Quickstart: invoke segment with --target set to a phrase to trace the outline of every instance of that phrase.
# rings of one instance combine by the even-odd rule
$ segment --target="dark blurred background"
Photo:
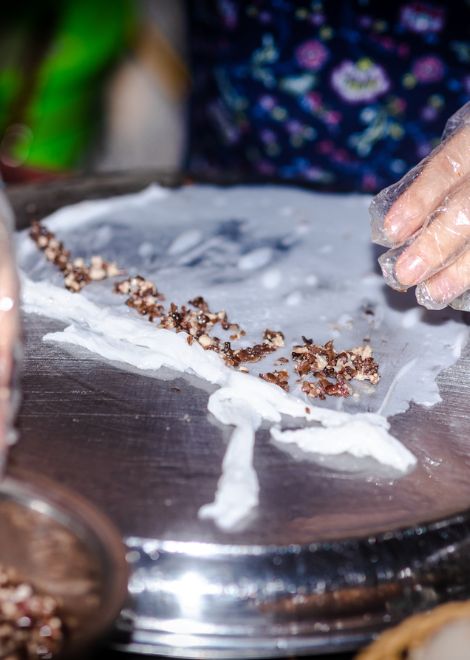
[[[153,168],[171,171],[180,168],[184,144],[184,110],[188,87],[188,75],[185,60],[185,20],[183,3],[179,0],[63,0],[59,2],[44,0],[8,4],[8,9],[3,8],[0,32],[0,166],[3,179],[10,183],[54,178],[74,171],[91,172]]]
[[[376,0],[117,0],[25,0],[3,7],[0,29],[0,169],[3,180],[12,183],[55,178],[77,173],[146,170],[173,172],[183,169],[210,179],[229,174],[241,180],[255,177],[301,181],[332,190],[376,192],[399,178],[438,144],[447,118],[470,99],[470,0],[452,3],[435,0],[386,3]]]

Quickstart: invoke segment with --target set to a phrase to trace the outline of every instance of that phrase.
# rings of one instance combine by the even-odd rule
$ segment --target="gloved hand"
[[[430,309],[442,309],[449,304],[456,309],[470,310],[470,219],[470,102],[448,120],[441,144],[426,158],[395,184],[381,191],[373,200],[370,207],[372,222],[372,238],[375,243],[392,248],[379,259],[386,283],[398,290],[404,290],[416,285],[416,296],[419,303]]]
[[[15,377],[15,361],[18,356],[19,334],[18,285],[16,271],[14,265],[13,254],[10,236],[11,215],[0,190],[0,473],[6,459],[6,449],[12,438],[11,427],[18,399],[18,394],[14,387]]]

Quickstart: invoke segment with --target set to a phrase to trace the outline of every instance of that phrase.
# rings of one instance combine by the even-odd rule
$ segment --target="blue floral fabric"
[[[470,2],[388,2],[369,0],[291,0],[197,0],[189,3],[190,36],[193,85],[190,118],[189,169],[200,174],[227,174],[305,180],[336,189],[375,192],[398,179],[437,144],[447,118],[470,99]]]

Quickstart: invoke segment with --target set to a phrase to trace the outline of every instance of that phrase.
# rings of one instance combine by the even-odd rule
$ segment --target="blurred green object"
[[[22,2],[21,11],[9,9],[0,31],[0,131],[3,137],[0,155],[5,164],[49,171],[64,171],[79,165],[100,122],[100,102],[106,75],[111,67],[129,44],[135,29],[134,3],[130,0],[63,0],[59,2]]]

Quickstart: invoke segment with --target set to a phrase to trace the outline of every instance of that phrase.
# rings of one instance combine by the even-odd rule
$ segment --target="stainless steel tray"
[[[46,474],[83,494],[110,516],[126,538],[132,570],[129,602],[118,624],[114,642],[121,648],[189,657],[269,657],[340,650],[359,646],[384,626],[412,612],[445,600],[469,596],[470,554],[467,547],[470,529],[469,357],[465,356],[439,380],[443,402],[430,409],[415,407],[392,420],[392,430],[406,441],[426,436],[426,442],[441,459],[440,469],[424,463],[410,476],[392,484],[385,477],[368,481],[321,465],[304,464],[278,452],[261,432],[255,454],[262,494],[257,524],[230,536],[197,519],[198,508],[213,496],[225,447],[223,431],[207,420],[207,392],[182,379],[163,381],[120,370],[83,351],[65,352],[60,347],[40,342],[43,334],[57,325],[32,315],[26,319],[26,352],[23,405],[20,416],[21,442],[12,450],[12,463]],[[25,215],[32,191],[15,192],[15,205]],[[54,187],[49,185],[49,197],[43,193],[44,209],[53,210]],[[66,184],[61,184],[60,203],[67,203]],[[100,182],[90,187],[94,197],[99,196]],[[115,181],[112,193],[127,188]],[[37,203],[33,214],[43,215]]]

